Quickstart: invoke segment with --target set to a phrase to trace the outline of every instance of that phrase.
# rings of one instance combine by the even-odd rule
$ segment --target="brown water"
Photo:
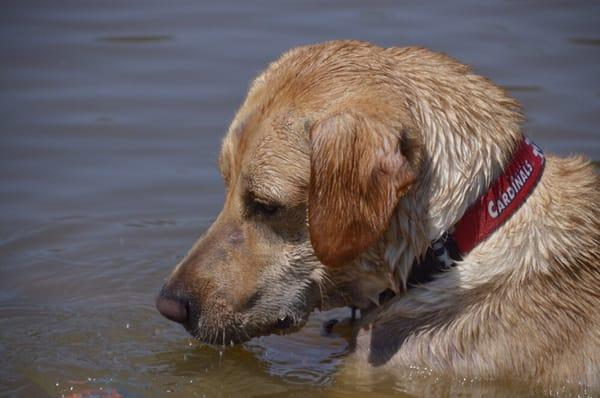
[[[403,395],[410,383],[420,384],[425,395],[491,395],[536,394],[526,386],[440,378],[416,370],[405,379],[359,382],[338,376],[347,342],[340,338],[319,336],[319,324],[332,314],[315,314],[307,326],[296,335],[262,337],[234,349],[218,350],[191,341],[182,329],[159,316],[152,303],[165,277],[219,211],[224,192],[215,164],[221,138],[252,77],[283,50],[296,45],[338,38],[361,38],[386,46],[419,44],[452,54],[507,88],[524,104],[529,118],[527,133],[548,151],[563,154],[581,152],[600,160],[600,6],[592,1],[495,1],[464,0],[423,5],[421,1],[302,1],[281,3],[275,0],[248,2],[51,0],[46,2],[2,1],[0,13],[0,396],[39,397],[68,395],[76,391],[116,389],[126,397],[180,396],[320,396]]]

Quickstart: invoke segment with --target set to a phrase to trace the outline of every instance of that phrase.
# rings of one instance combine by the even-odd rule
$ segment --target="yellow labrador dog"
[[[362,311],[354,335],[354,360],[361,368],[396,371],[413,365],[446,374],[480,378],[524,378],[544,383],[572,383],[600,388],[600,183],[594,168],[586,159],[545,157],[539,148],[523,136],[521,106],[494,84],[449,57],[420,48],[382,48],[358,41],[336,41],[293,49],[271,64],[253,83],[224,140],[219,164],[227,189],[225,206],[212,226],[173,271],[157,299],[157,308],[167,317],[182,324],[197,338],[211,344],[235,344],[260,335],[299,329],[313,309],[352,305]]]

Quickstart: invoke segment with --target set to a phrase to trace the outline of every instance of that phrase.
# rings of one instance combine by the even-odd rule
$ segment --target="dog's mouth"
[[[274,324],[272,329],[271,334],[285,335],[293,333],[299,331],[306,323],[307,317],[300,319],[296,319],[290,316],[285,316],[285,317],[277,319],[276,323]]]
[[[273,334],[280,335],[287,335],[299,331],[306,323],[308,319],[308,315],[300,317],[289,315],[281,316],[273,321],[260,325],[233,321],[226,324],[217,325],[208,325],[201,321],[198,326],[194,327],[188,324],[183,327],[197,340],[209,345],[218,346],[232,346],[244,343],[254,338]]]
[[[287,335],[298,331],[303,328],[313,310],[321,307],[319,299],[319,290],[311,283],[300,295],[296,295],[293,300],[282,300],[282,297],[267,296],[257,296],[257,299],[249,300],[252,305],[246,305],[235,308],[231,305],[216,304],[212,302],[206,302],[202,310],[192,302],[188,308],[188,319],[182,326],[197,340],[206,344],[216,346],[231,346],[244,343],[254,338],[273,334],[278,335]],[[281,302],[276,303],[276,299]]]
[[[286,331],[284,330],[289,329],[294,326],[295,322],[293,318],[289,316],[284,316],[286,317],[278,318],[275,325],[275,330],[281,330]]]

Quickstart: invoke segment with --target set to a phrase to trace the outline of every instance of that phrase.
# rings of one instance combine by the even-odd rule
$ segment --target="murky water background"
[[[384,46],[420,44],[455,56],[510,90],[524,105],[529,118],[527,133],[548,151],[563,154],[582,152],[600,161],[600,5],[590,1],[491,1],[465,0],[435,4],[418,1],[261,1],[249,2],[52,0],[48,2],[3,0],[0,7],[0,396],[30,397],[67,396],[79,391],[115,389],[126,397],[181,396],[351,396],[404,394],[408,380],[380,380],[360,384],[336,376],[346,344],[342,338],[319,336],[319,325],[329,315],[317,314],[298,335],[257,338],[243,346],[222,351],[190,341],[182,328],[161,318],[153,307],[154,297],[170,270],[217,214],[223,198],[222,185],[215,165],[220,141],[253,76],[284,50],[296,45],[338,38],[361,38]],[[509,395],[530,391],[507,383],[483,383],[423,376],[416,373],[410,377],[423,385],[422,393],[433,395]]]

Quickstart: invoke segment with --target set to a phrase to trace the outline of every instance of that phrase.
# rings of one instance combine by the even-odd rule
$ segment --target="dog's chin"
[[[309,314],[307,313],[303,316],[286,316],[267,321],[260,324],[244,325],[233,322],[227,325],[223,325],[219,327],[200,325],[197,327],[184,326],[189,333],[197,340],[205,344],[216,346],[232,346],[244,343],[254,338],[263,336],[274,335],[285,335],[297,332],[306,324]]]

